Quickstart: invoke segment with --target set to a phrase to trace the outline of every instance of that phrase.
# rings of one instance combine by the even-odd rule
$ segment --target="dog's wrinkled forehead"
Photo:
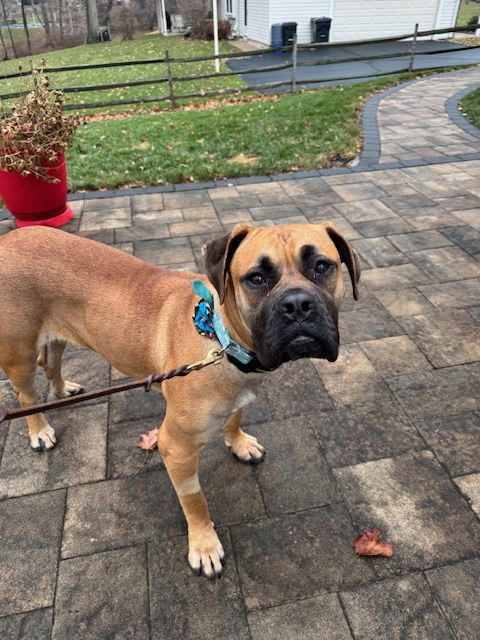
[[[254,228],[239,224],[228,234],[207,243],[205,250],[205,266],[207,275],[219,294],[220,302],[223,303],[228,284],[232,282],[234,286],[240,281],[241,277],[259,261],[264,260],[263,266],[276,268],[282,272],[290,274],[301,271],[301,260],[305,261],[306,252],[310,252],[310,259],[315,254],[336,263],[343,262],[347,266],[352,284],[354,298],[358,297],[358,283],[360,272],[358,257],[348,242],[330,221],[318,224],[295,224]]]
[[[252,229],[239,246],[232,258],[230,272],[234,280],[253,267],[260,266],[266,270],[274,268],[284,271],[294,272],[300,270],[307,252],[315,252],[321,256],[329,258],[339,263],[342,259],[337,249],[326,229],[319,225],[312,225],[292,224],[289,225]]]

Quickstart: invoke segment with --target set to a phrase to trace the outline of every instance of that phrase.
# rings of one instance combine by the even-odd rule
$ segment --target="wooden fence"
[[[304,66],[317,66],[405,57],[405,66],[399,69],[368,74],[368,78],[392,75],[412,71],[415,57],[418,38],[449,33],[475,32],[479,25],[473,25],[434,30],[418,31],[418,23],[413,33],[399,35],[394,37],[357,41],[298,44],[295,38],[292,46],[249,51],[244,51],[208,56],[184,58],[171,58],[167,50],[164,58],[54,67],[44,67],[44,74],[52,74],[62,72],[142,65],[164,65],[166,74],[162,77],[106,84],[77,86],[58,88],[66,94],[106,90],[156,84],[164,84],[167,90],[165,94],[118,100],[112,100],[64,105],[65,110],[78,110],[123,105],[170,101],[172,106],[176,106],[179,100],[225,96],[235,94],[249,93],[282,87],[282,92],[290,92],[307,85],[321,83],[323,79],[315,78],[298,80],[298,68]],[[238,71],[215,72],[188,76],[174,76],[171,64],[251,57],[279,51],[292,53],[290,61],[281,64]],[[175,93],[175,84],[204,79],[259,73],[267,73],[291,68],[291,76],[289,81],[285,80],[263,83],[263,84],[179,94]],[[304,62],[298,60],[298,51],[330,49],[345,46],[394,42],[411,38],[411,46],[407,51],[365,56],[352,56],[341,58],[320,57],[315,60]],[[455,49],[445,48],[428,52],[422,51],[421,55],[433,55],[480,48],[480,46],[460,46]],[[324,78],[328,83],[366,78],[365,74]],[[29,75],[30,71],[22,71],[0,75],[0,81]],[[0,95],[0,100],[8,100],[27,94],[28,91],[7,93]]]

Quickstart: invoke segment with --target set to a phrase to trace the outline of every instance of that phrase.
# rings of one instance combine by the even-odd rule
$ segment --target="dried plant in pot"
[[[70,220],[74,215],[67,203],[67,177],[65,151],[72,143],[75,131],[80,121],[78,116],[64,114],[62,107],[66,97],[62,92],[48,89],[48,80],[41,71],[32,70],[32,90],[19,98],[15,105],[0,109],[0,197],[14,216],[18,227],[33,225],[61,226]]]

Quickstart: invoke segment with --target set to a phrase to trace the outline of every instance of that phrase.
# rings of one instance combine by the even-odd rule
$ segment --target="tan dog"
[[[80,386],[61,378],[61,357],[67,340],[94,350],[127,376],[141,378],[202,359],[215,343],[198,333],[191,318],[199,297],[191,289],[193,278],[201,278],[214,294],[215,304],[232,338],[245,348],[256,352],[259,364],[266,369],[276,368],[283,362],[305,357],[336,359],[338,351],[337,313],[345,290],[340,262],[347,263],[356,299],[359,274],[358,259],[348,243],[329,222],[320,224],[251,228],[239,225],[229,234],[207,244],[205,254],[206,270],[213,288],[204,276],[158,268],[108,246],[46,227],[32,227],[14,231],[0,239],[0,365],[12,383],[22,407],[39,401],[33,384],[37,362],[42,366],[58,398],[81,392]],[[240,430],[241,407],[251,401],[262,373],[245,373],[235,360],[224,358],[220,365],[165,382],[161,388],[167,402],[166,416],[159,432],[158,446],[188,522],[189,562],[194,571],[212,577],[221,575],[224,552],[215,532],[198,478],[198,459],[201,449],[223,429],[225,442],[242,462],[260,462],[265,451],[255,438]],[[56,443],[55,433],[42,413],[27,418],[31,446],[37,450],[51,449]]]

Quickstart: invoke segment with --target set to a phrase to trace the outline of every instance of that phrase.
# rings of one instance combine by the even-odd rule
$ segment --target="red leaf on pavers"
[[[154,451],[157,447],[157,439],[159,430],[157,428],[152,430],[146,434],[140,434],[140,441],[137,446],[142,449],[149,451]]]
[[[371,556],[381,556],[390,557],[394,555],[394,551],[392,547],[389,543],[379,541],[380,535],[380,530],[374,529],[363,533],[357,536],[353,542],[353,548],[356,553],[360,555]]]

